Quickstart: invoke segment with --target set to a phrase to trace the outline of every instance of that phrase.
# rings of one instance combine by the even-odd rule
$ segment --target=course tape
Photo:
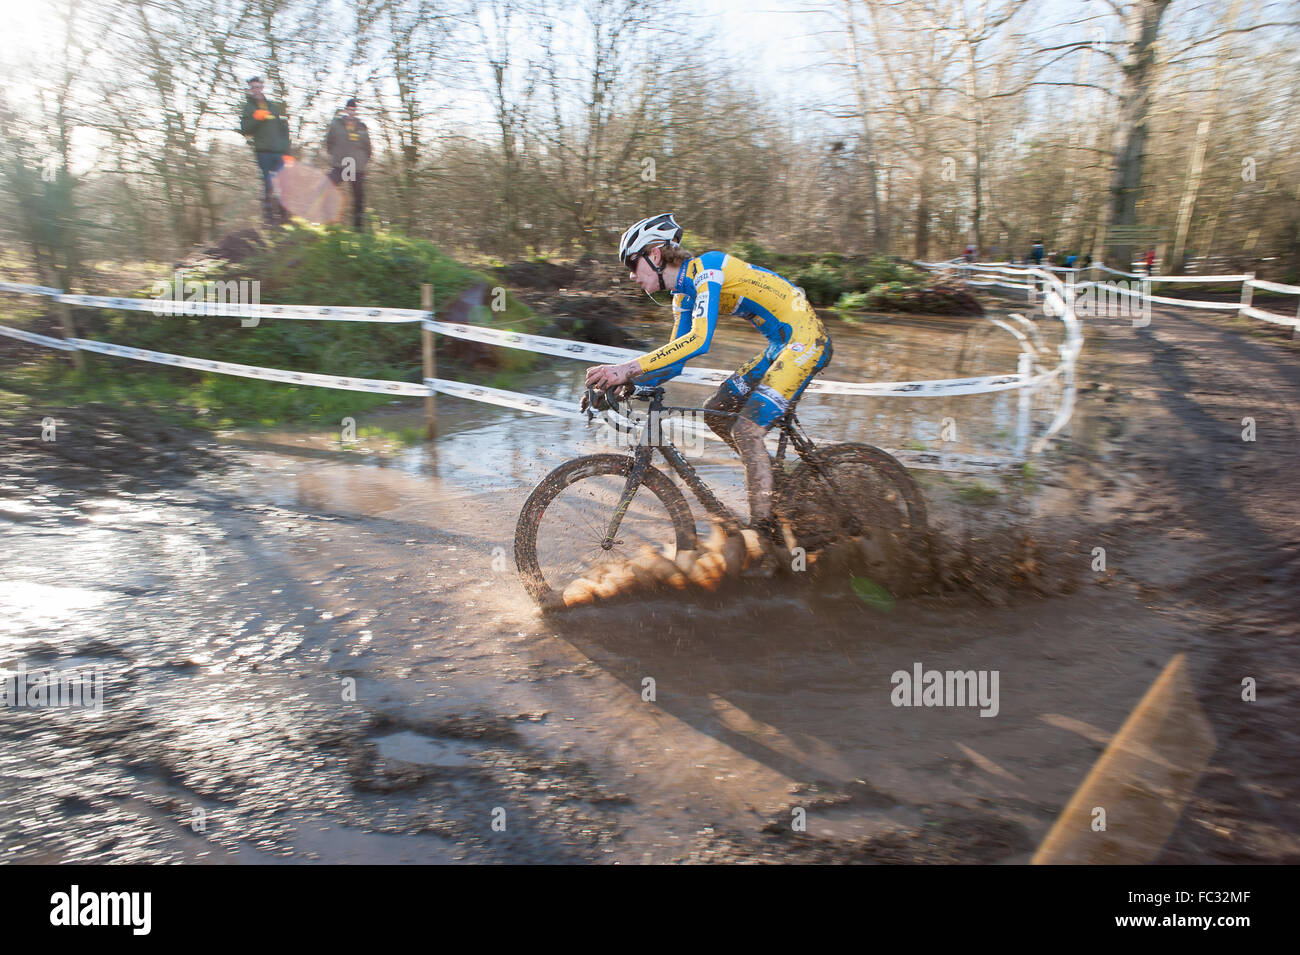
[[[428,311],[409,309],[336,307],[195,301],[186,301],[162,298],[150,299],[63,294],[55,292],[54,296],[57,302],[88,307],[142,311],[161,316],[207,316],[267,319],[328,320],[391,323],[410,323],[424,320],[429,315]]]
[[[1245,284],[1253,287],[1284,294],[1300,295],[1300,287],[1288,285],[1261,280],[1249,279]]]
[[[0,335],[2,335],[36,344],[61,350],[75,351],[77,347],[59,339],[53,338],[26,331],[5,326],[0,326]]]
[[[807,387],[806,393],[877,396],[900,395],[911,397],[929,397],[986,393],[1022,387],[1028,379],[1017,373],[969,378],[910,381],[857,383],[814,379]],[[619,347],[597,345],[478,326],[426,321],[424,327],[447,336],[534,352],[578,359],[592,359],[604,362],[623,362],[638,357],[643,352]],[[701,368],[687,368],[672,380],[679,382],[716,386],[731,376],[732,370]]]
[[[1110,293],[1134,297],[1150,303],[1237,313],[1276,324],[1300,328],[1300,319],[1268,312],[1236,302],[1217,302],[1177,298],[1155,295],[1139,290],[1126,289],[1085,280],[1074,285],[1075,291],[1090,287],[1103,287]],[[1246,275],[1168,276],[1125,272],[1098,264],[1096,268],[1109,273],[1141,281],[1146,286],[1163,283],[1213,283],[1240,282],[1247,286],[1284,294],[1300,295],[1300,287],[1253,279]],[[1035,270],[990,264],[970,264],[962,262],[926,263],[915,259],[915,264],[934,269],[954,268],[968,270],[982,274],[993,272],[1008,274],[1033,274]],[[990,279],[969,278],[967,283],[978,286],[996,286],[1005,288],[1034,289],[1035,285],[1011,283]],[[1076,273],[1087,269],[1063,269],[1052,267],[1052,271]]]
[[[0,282],[0,291],[6,291],[24,294],[33,294],[51,296],[56,296],[60,294],[62,290],[46,287],[16,283]]]
[[[1075,285],[1077,291],[1091,286],[1105,289],[1108,294],[1115,294],[1139,298],[1150,303],[1175,305],[1214,310],[1236,312],[1241,307],[1239,302],[1213,302],[1197,300],[1191,300],[1146,294],[1138,290],[1125,289],[1114,286],[1091,282],[1085,282]]]
[[[1012,313],[1008,312],[1008,317],[1024,326],[1029,332],[1034,340],[1035,348],[1040,351],[1045,348],[1037,325],[1019,313]]]
[[[423,385],[407,382],[379,380],[317,374],[251,366],[236,363],[194,358],[84,339],[70,338],[68,342],[76,348],[117,357],[123,357],[198,370],[287,383],[354,391],[411,396],[426,396],[429,390]]]
[[[1283,316],[1261,310],[1252,306],[1245,306],[1240,309],[1243,314],[1265,321],[1272,323],[1300,328],[1300,318]]]
[[[196,370],[285,383],[382,394],[422,397],[435,392],[522,411],[584,421],[587,416],[576,408],[573,401],[534,396],[490,387],[436,378],[425,379],[423,384],[325,375],[249,366],[237,363],[194,358],[127,346],[75,338],[66,341],[0,325],[0,334],[61,350],[84,350],[115,357],[129,358]],[[909,468],[975,473],[1003,470],[1021,463],[1015,458],[992,455],[967,455],[950,452],[935,452],[898,449],[889,452]],[[644,415],[629,417],[606,412],[603,416],[607,424],[625,433],[636,432],[647,423]],[[719,443],[721,439],[705,426],[694,421],[668,417],[665,424]],[[1063,366],[1035,379],[1041,383],[1055,377],[1063,370]],[[768,443],[775,448],[777,437],[769,434]]]
[[[1022,459],[1008,456],[967,454],[958,452],[924,451],[909,449],[884,449],[908,468],[951,472],[982,473],[1001,471],[1022,465]],[[718,443],[724,440],[696,419],[687,419],[674,415],[665,415],[660,422],[660,433],[679,444],[694,438],[701,438]],[[634,413],[630,418],[606,410],[595,417],[607,427],[625,437],[616,446],[625,448],[638,443],[649,420],[645,413]],[[769,433],[764,440],[773,453],[779,445],[779,433]],[[562,412],[571,406],[558,402],[549,403],[560,405]]]
[[[436,391],[443,394],[523,411],[550,415],[578,420],[585,420],[586,415],[578,411],[574,402],[528,395],[491,387],[435,378],[425,378],[425,391]]]
[[[63,294],[54,289],[9,285],[9,290],[52,295],[58,302],[88,307],[141,311],[161,315],[193,315],[248,318],[315,319],[373,322],[422,322],[424,328],[453,337],[563,357],[611,362],[627,361],[640,355],[634,350],[461,324],[450,324],[430,319],[427,311],[405,309],[326,307],[149,299]],[[805,390],[812,393],[872,396],[940,397],[987,393],[1034,385],[1033,380],[1016,373],[969,378],[890,382],[849,382],[814,379]],[[688,383],[717,386],[733,374],[731,370],[696,368],[684,370],[676,380]]]

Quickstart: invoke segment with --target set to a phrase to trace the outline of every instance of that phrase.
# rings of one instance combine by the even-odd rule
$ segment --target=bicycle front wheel
[[[515,535],[515,561],[526,590],[543,607],[559,605],[564,588],[579,577],[593,577],[604,564],[614,561],[631,561],[646,547],[665,552],[671,559],[678,551],[696,549],[697,539],[693,516],[683,494],[663,472],[648,466],[609,549],[602,546],[635,462],[631,456],[598,453],[562,464],[543,479],[528,498],[520,514]]]

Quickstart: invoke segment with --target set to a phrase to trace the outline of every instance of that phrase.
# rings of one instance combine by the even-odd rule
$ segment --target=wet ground
[[[322,435],[234,434],[209,447],[122,409],[58,410],[57,452],[36,439],[44,409],[6,419],[0,499],[0,667],[103,673],[103,709],[17,707],[0,714],[0,850],[7,861],[144,862],[738,861],[1027,862],[1110,739],[1174,653],[1186,651],[1219,746],[1156,862],[1300,861],[1296,798],[1298,495],[1300,373],[1284,344],[1227,331],[1212,319],[1158,312],[1147,329],[1102,324],[1087,330],[1080,410],[1066,444],[1043,459],[1033,476],[994,482],[921,474],[952,572],[949,587],[880,607],[843,585],[751,584],[708,597],[666,597],[541,616],[513,572],[513,522],[532,485],[591,441],[570,423],[440,400],[444,438],[431,449],[369,454]],[[890,379],[998,373],[1014,366],[1015,347],[957,324],[915,336],[872,327],[827,377]],[[887,411],[883,400],[836,412],[838,398],[802,408],[814,434],[900,446],[951,415],[973,448],[1003,441],[1014,398],[991,396]],[[894,706],[892,673],[923,668],[998,671],[998,708]],[[701,470],[732,504],[744,500],[739,469],[712,449]],[[572,370],[538,372],[558,394],[571,387]],[[894,366],[874,336],[916,356]],[[1241,702],[1242,677],[1258,679],[1258,701]],[[1256,419],[1255,441],[1241,441],[1244,416]],[[1107,570],[1095,571],[1095,547],[1106,548]]]

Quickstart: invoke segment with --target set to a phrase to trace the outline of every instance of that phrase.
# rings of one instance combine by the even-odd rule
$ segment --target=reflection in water
[[[97,607],[116,595],[102,591],[63,585],[53,585],[31,580],[8,579],[0,597],[0,634],[16,634],[32,628],[53,626],[81,611]],[[19,571],[27,568],[14,568]]]
[[[972,377],[1016,372],[1019,343],[1005,331],[979,318],[876,316],[855,324],[830,320],[835,356],[822,377],[830,381],[868,382]],[[1010,453],[1014,447],[1019,392],[1015,390],[979,395],[907,398],[809,394],[799,404],[800,418],[816,441],[863,441],[888,448],[922,447],[976,453]],[[561,460],[594,450],[594,429],[559,419],[479,405],[465,415],[465,428],[456,419],[467,402],[445,397],[439,401],[441,432],[436,470],[441,476],[478,476],[486,480],[524,473],[537,459]],[[586,364],[575,361],[560,361],[518,379],[511,390],[577,402],[581,395]],[[758,337],[737,318],[723,321],[709,353],[694,363],[703,367],[734,368],[758,350]],[[711,388],[677,382],[667,385],[668,403],[697,407],[708,397]],[[624,325],[643,340],[655,342],[668,336],[665,314]],[[1033,399],[1033,421],[1041,428],[1051,416],[1053,392],[1045,387]],[[1059,322],[1039,322],[1047,347],[1046,366],[1056,365],[1055,344],[1061,339]],[[430,456],[424,447],[402,452],[402,466],[416,470],[430,465]],[[710,448],[709,457],[727,454],[720,445]],[[947,436],[942,436],[946,419],[952,419]]]
[[[296,502],[316,510],[374,515],[427,505],[425,482],[433,474],[446,491],[458,486],[470,491],[530,488],[544,474],[571,457],[612,449],[599,439],[599,425],[528,413],[441,395],[438,404],[438,441],[396,449],[390,456],[355,452],[332,461],[314,460],[287,470],[282,459],[266,462],[278,475],[267,474],[267,492],[281,503]],[[1019,392],[1012,390],[979,395],[910,398],[809,394],[799,404],[800,420],[816,442],[860,441],[891,449],[941,450],[979,454],[1009,454],[1014,451]],[[980,318],[874,316],[853,324],[829,320],[835,356],[823,376],[828,380],[859,382],[973,377],[1017,371],[1018,341],[1005,331]],[[538,369],[517,376],[508,389],[577,403],[583,391],[586,363],[542,358]],[[709,353],[696,363],[702,367],[735,368],[754,353],[761,341],[739,318],[723,320]],[[716,483],[725,502],[742,483],[733,455],[719,442],[708,441],[702,455],[691,458],[706,481]],[[357,415],[358,428],[377,423],[388,429],[423,426],[423,408],[416,400],[383,411]],[[667,311],[624,325],[647,343],[667,339]],[[712,388],[678,382],[667,385],[668,403],[698,408]],[[1045,427],[1054,409],[1054,385],[1034,395],[1031,418],[1038,429]],[[1041,320],[1046,366],[1054,367],[1061,328],[1058,322]],[[337,434],[293,439],[337,451]],[[384,465],[385,474],[356,464]]]

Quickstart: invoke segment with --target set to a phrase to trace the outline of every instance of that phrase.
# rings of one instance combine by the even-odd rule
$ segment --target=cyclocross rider
[[[829,335],[801,289],[778,274],[716,250],[694,257],[679,245],[683,230],[669,213],[640,220],[621,236],[619,258],[631,271],[631,277],[647,294],[671,289],[676,317],[673,338],[663,347],[622,364],[593,366],[586,373],[586,385],[603,390],[629,382],[652,387],[681,373],[686,362],[708,351],[721,313],[743,316],[768,339],[767,347],[736,370],[704,405],[714,412],[739,412],[740,417],[706,413],[705,422],[740,456],[745,465],[751,523],[765,542],[780,539],[772,512],[772,460],[764,444],[764,434],[797,401],[811,379],[829,363],[833,353]]]

